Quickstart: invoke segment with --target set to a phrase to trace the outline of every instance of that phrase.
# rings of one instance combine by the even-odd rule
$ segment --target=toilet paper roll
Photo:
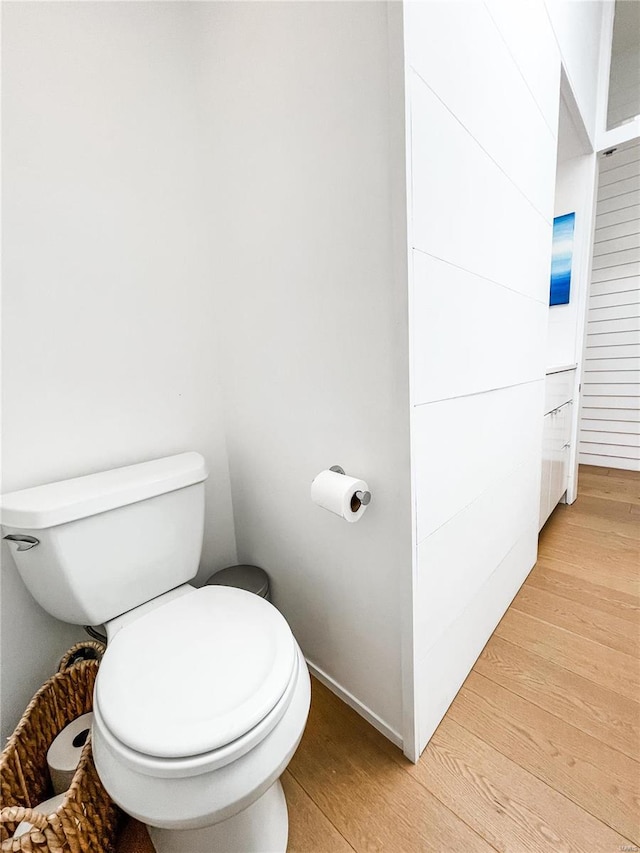
[[[35,806],[33,810],[45,816],[49,815],[56,811],[58,807],[62,804],[66,795],[66,791]],[[32,824],[27,821],[22,821],[17,827],[13,837],[17,838],[25,834],[32,828]]]
[[[369,490],[365,481],[358,479],[329,470],[324,470],[316,476],[311,486],[311,499],[319,506],[342,517],[349,522],[355,522],[363,515],[367,507],[360,502],[356,495],[358,491],[364,492]]]
[[[54,793],[60,794],[66,791],[70,786],[81,756],[82,750],[89,735],[93,719],[93,713],[89,712],[80,716],[67,725],[57,736],[51,744],[47,753],[47,760]]]

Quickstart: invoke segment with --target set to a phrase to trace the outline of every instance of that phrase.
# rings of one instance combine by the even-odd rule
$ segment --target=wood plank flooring
[[[542,533],[538,563],[486,647],[416,767],[316,682],[312,716],[300,748],[288,771],[355,851],[445,851],[466,848],[460,822],[488,847],[501,851],[615,851],[640,842],[640,665],[638,660],[640,588],[640,474],[584,467],[580,472],[580,499],[571,507],[559,506]],[[331,842],[322,835],[298,837],[294,813],[291,814],[291,850],[303,853],[332,850]],[[393,761],[413,781],[411,787],[390,768]],[[435,802],[449,810],[446,822]]]
[[[580,469],[579,499],[572,507],[558,506],[541,534],[539,560],[480,657],[417,765],[412,764],[393,746],[317,681],[313,682],[312,710],[303,740],[283,779],[290,810],[290,853],[421,853],[425,851],[481,851],[594,853],[640,849],[640,474],[585,466]],[[139,833],[121,849],[146,851],[146,839]]]

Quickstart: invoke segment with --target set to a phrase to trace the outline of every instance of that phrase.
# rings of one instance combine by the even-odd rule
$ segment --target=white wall
[[[604,8],[614,0],[544,0],[562,59],[563,65],[589,137],[593,144],[596,137],[596,128],[599,66]]]
[[[551,306],[548,315],[546,366],[549,371],[575,365],[573,400],[577,402],[571,409],[571,433],[566,502],[571,503],[577,498],[578,470],[579,398],[583,372],[583,354],[586,324],[586,308],[591,270],[597,172],[597,156],[585,145],[581,127],[576,128],[574,118],[577,114],[577,105],[571,102],[573,96],[563,80],[559,119],[558,160],[556,179],[554,217],[572,212],[576,213],[573,246],[573,255],[569,304]]]
[[[105,4],[4,3],[3,8],[4,301],[3,306],[3,492],[190,449],[202,451],[211,467],[202,573],[236,561],[229,481],[218,386],[214,300],[209,271],[209,235],[204,227],[201,162],[191,55],[192,23],[180,4],[145,3]],[[29,597],[7,552],[3,551],[2,584],[3,737],[9,733],[34,690],[52,671],[59,656],[81,632],[50,619]]]
[[[640,136],[640,114],[634,118],[621,121],[622,112],[633,114],[632,110],[621,110],[625,103],[630,106],[631,102],[623,95],[621,87],[632,86],[632,77],[638,77],[638,69],[618,65],[617,59],[626,54],[628,48],[629,60],[637,66],[638,44],[638,11],[634,2],[606,0],[603,10],[600,61],[600,72],[598,82],[598,102],[596,140],[595,150],[600,153],[634,140]],[[614,28],[618,29],[620,23],[623,39],[618,40],[620,33],[616,33],[616,44],[614,45]],[[609,106],[613,110],[609,116]]]
[[[5,4],[5,390],[5,490],[191,448],[203,451],[212,469],[203,574],[236,559],[263,565],[272,576],[275,600],[288,618],[314,671],[412,756],[426,743],[483,645],[534,561],[536,550],[542,403],[560,70],[559,43],[590,126],[592,63],[598,4],[586,4],[575,27],[570,7],[548,14],[542,2],[382,3]],[[72,637],[33,605],[8,560],[3,581],[6,730]],[[374,499],[361,523],[349,525],[310,504],[309,485],[317,471],[336,463],[368,480]]]
[[[408,2],[405,7],[405,32],[410,111],[408,123],[411,199],[409,211],[409,247],[411,255],[412,419],[416,538],[414,602],[418,745],[423,749],[481,649],[536,559],[541,431],[560,72],[560,57],[543,4]]]
[[[572,212],[576,213],[572,270],[571,278],[570,303],[554,306],[549,310],[546,365],[551,368],[577,363],[581,359],[583,343],[581,317],[584,312],[588,281],[594,210],[594,188],[596,168],[596,154],[577,154],[565,159],[559,156],[556,177],[554,216],[560,216]],[[569,110],[561,103],[561,130],[567,125],[562,118]]]
[[[640,188],[640,139],[618,147],[611,155],[600,158],[600,166],[593,266],[590,291],[583,382],[580,441],[580,459],[581,463],[640,471],[640,208],[638,192]]]
[[[228,441],[239,559],[263,566],[272,577],[275,601],[285,614],[315,672],[397,742],[402,729],[401,628],[400,598],[410,573],[411,547],[409,463],[406,266],[397,274],[393,246],[396,210],[402,217],[405,204],[396,205],[394,193],[404,194],[402,151],[393,151],[402,118],[391,119],[404,105],[402,89],[390,89],[390,65],[401,60],[401,40],[389,55],[389,8],[386,3],[239,3],[199,4],[204,108],[208,111],[212,240],[216,240],[211,286],[218,294],[223,323]],[[334,463],[367,480],[374,498],[362,521],[351,525],[311,504],[309,492],[313,476]]]
[[[638,56],[640,49],[640,7],[638,3],[619,0],[615,4],[607,108],[607,128],[615,128],[640,114],[640,61]]]

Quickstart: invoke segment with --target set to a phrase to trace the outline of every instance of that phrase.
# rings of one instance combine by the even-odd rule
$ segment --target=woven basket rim
[[[83,660],[76,663],[71,666],[52,675],[36,692],[27,706],[13,732],[7,741],[0,757],[0,774],[3,765],[8,758],[9,748],[15,745],[20,735],[26,726],[31,714],[38,703],[39,699],[54,687],[57,682],[68,679],[70,675],[75,669],[80,667],[89,668],[98,667],[98,661],[94,660]]]
[[[0,809],[0,822],[21,821],[25,820],[35,825],[44,822],[42,828],[52,822],[49,818],[55,818],[59,812],[74,801],[82,802],[78,797],[82,780],[88,765],[92,760],[91,736],[89,736],[84,746],[70,786],[65,793],[64,798],[56,810],[46,815],[33,808],[14,806],[6,806]],[[23,817],[16,818],[8,815],[15,812],[25,813]]]
[[[105,853],[113,850],[122,812],[110,799],[99,779],[93,759],[91,734],[84,745],[70,785],[57,809],[46,815],[36,810],[35,799],[42,796],[43,771],[47,776],[45,751],[52,738],[81,713],[91,711],[92,689],[99,666],[99,659],[83,659],[52,675],[35,693],[0,756],[0,773],[3,777],[2,796],[6,805],[0,809],[0,826],[2,830],[1,853],[44,853],[49,850],[61,853]],[[21,821],[27,821],[33,825],[27,832],[16,838],[12,834]]]
[[[92,649],[96,652],[98,657],[94,659],[100,662],[106,650],[106,646],[104,643],[91,639],[80,641],[67,650],[60,660],[57,671],[58,673],[63,672],[69,668],[68,661],[78,652],[83,649],[88,648]],[[84,661],[79,660],[72,664],[71,666]],[[91,657],[84,660],[93,660]]]

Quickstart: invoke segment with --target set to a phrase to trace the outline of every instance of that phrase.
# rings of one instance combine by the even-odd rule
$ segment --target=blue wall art
[[[568,304],[570,300],[570,292],[575,216],[575,212],[553,218],[553,234],[550,291],[550,305]]]

